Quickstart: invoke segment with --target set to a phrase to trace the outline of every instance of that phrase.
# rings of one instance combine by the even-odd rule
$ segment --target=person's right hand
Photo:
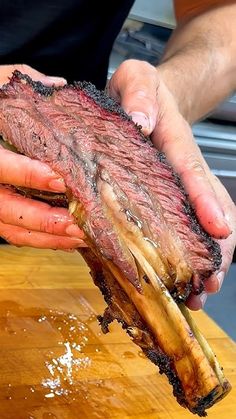
[[[201,225],[212,236],[219,241],[222,254],[222,262],[219,272],[214,273],[205,282],[205,292],[200,295],[191,295],[187,303],[188,307],[195,310],[203,307],[207,294],[218,292],[231,263],[236,243],[236,207],[225,188],[210,170],[200,151],[193,137],[190,126],[180,113],[175,99],[166,84],[160,67],[156,68],[146,62],[137,60],[128,60],[123,62],[113,75],[109,84],[109,92],[116,99],[120,101],[121,105],[137,124],[142,126],[142,130],[145,135],[151,135],[153,143],[159,151],[164,152],[169,162],[180,177]]]
[[[83,234],[81,230],[74,224],[74,219],[65,208],[57,208],[41,202],[21,196],[11,189],[9,185],[17,186],[53,192],[65,192],[65,186],[63,181],[58,174],[54,173],[46,164],[15,153],[0,147],[0,236],[8,242],[17,246],[28,246],[40,248],[63,249],[73,249],[84,245],[82,240]],[[0,85],[7,83],[13,71],[17,69],[33,78],[42,82],[47,85],[63,85],[67,82],[62,78],[56,77],[48,77],[26,65],[0,66]]]

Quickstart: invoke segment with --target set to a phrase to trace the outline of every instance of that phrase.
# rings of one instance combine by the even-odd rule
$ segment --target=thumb
[[[54,86],[52,85],[59,87],[59,86],[63,86],[68,82],[63,77],[51,76],[46,75],[27,65],[22,65],[23,69],[18,68],[23,74],[25,69],[25,73],[29,75],[34,81],[41,81],[44,85],[49,86]]]
[[[157,116],[157,99],[156,94],[158,86],[158,78],[156,68],[146,62],[135,60],[125,60],[120,66],[111,78],[108,89],[111,96],[118,100],[125,111],[132,118],[134,122],[142,127],[142,130],[145,135],[150,135],[155,128]]]
[[[27,65],[23,64],[24,65],[19,65],[13,66],[18,70],[28,75],[35,81],[40,81],[47,86],[51,86],[53,85],[58,86],[62,86],[66,84],[67,82],[64,78],[60,77],[49,76],[44,74],[33,68]]]

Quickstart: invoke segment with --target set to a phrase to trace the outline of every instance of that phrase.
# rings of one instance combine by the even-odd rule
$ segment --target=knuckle
[[[17,70],[23,73],[26,73],[28,68],[29,67],[25,64],[13,64],[12,68],[14,69],[12,70]]]
[[[0,236],[9,244],[12,245],[20,245],[17,243],[17,239],[16,236],[9,232],[7,233],[2,232]]]
[[[133,69],[131,68],[135,67],[141,63],[142,63],[142,62],[136,59],[126,59],[128,60],[124,60],[120,65],[119,69],[126,70]]]
[[[25,73],[29,73],[30,69],[31,69],[29,65],[28,67],[28,65],[23,63],[23,64],[20,65],[21,71],[21,72]]]
[[[203,176],[205,175],[205,170],[201,161],[194,155],[189,155],[186,160],[185,162],[185,166],[184,171],[193,172],[197,173]]]
[[[58,236],[56,237],[51,239],[50,242],[49,247],[55,249],[61,249],[74,248],[73,244],[69,242],[71,241],[70,240],[64,237]]]
[[[234,248],[232,247],[227,249],[226,248],[224,256],[225,260],[225,263],[228,265],[230,265],[232,261],[234,252]]]
[[[138,99],[142,100],[142,106],[143,104],[143,99],[146,101],[152,101],[155,99],[155,95],[152,96],[154,97],[150,97],[150,92],[148,92],[146,86],[144,85],[139,84],[138,87],[135,85],[130,87],[128,91],[129,95],[134,96]]]
[[[48,233],[51,234],[55,234],[57,229],[57,221],[53,216],[49,216],[42,219],[40,223],[40,232]]]
[[[143,80],[144,85],[147,84],[147,80],[157,79],[157,72],[155,67],[149,63],[144,61],[133,59],[129,59],[122,62],[114,74],[115,77],[121,73],[129,83],[130,85],[135,84],[137,84],[137,79],[139,83],[139,85],[142,78]]]
[[[149,72],[151,71],[157,73],[156,68],[152,65],[146,61],[144,61],[136,59],[128,59],[124,61],[123,62],[120,66],[121,67],[122,67],[125,69],[137,69],[137,66],[140,73],[144,71],[146,75],[147,70]]]
[[[25,169],[24,179],[24,183],[25,184],[24,186],[26,187],[30,187],[30,189],[33,185],[33,178],[34,180],[33,171],[29,168],[28,167],[26,171]]]
[[[43,212],[39,213],[39,220],[37,224],[39,225],[39,230],[42,232],[51,234],[55,235],[56,234],[62,235],[66,234],[66,229],[68,226],[68,217],[66,212],[65,210],[64,212],[62,208],[59,208],[55,209],[54,207],[50,207],[48,204],[44,204],[44,210],[41,206],[41,209],[43,209]]]
[[[134,112],[140,112],[146,115],[147,116],[153,115],[155,110],[156,100],[155,96],[150,94],[150,92],[144,90],[138,89],[133,88],[135,89],[130,88],[132,89],[127,89],[126,93],[126,97],[125,104],[126,112],[130,113],[131,111]]]
[[[221,186],[222,184],[220,180],[217,176],[212,173],[211,174],[212,183],[216,186],[215,187]]]

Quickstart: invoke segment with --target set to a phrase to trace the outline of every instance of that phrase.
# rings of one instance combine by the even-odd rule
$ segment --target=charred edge
[[[109,332],[109,326],[115,319],[120,325],[121,323],[122,328],[128,332],[128,326],[126,322],[119,316],[117,312],[113,312],[112,306],[105,308],[104,314],[103,316],[99,315],[97,317],[103,333],[106,334]]]
[[[172,174],[173,177],[176,185],[180,188],[187,200],[187,195],[184,189],[183,185],[179,176],[173,169],[169,162],[168,161],[166,156],[165,153],[157,151],[156,154],[157,159],[158,161],[166,166]]]
[[[180,381],[175,371],[171,360],[168,356],[161,352],[154,349],[148,349],[144,348],[142,349],[145,355],[149,358],[151,362],[158,366],[160,374],[165,374],[173,388],[173,393],[180,405],[186,407],[185,397],[183,389]]]
[[[215,388],[205,397],[199,400],[196,407],[193,409],[191,409],[191,412],[195,414],[198,414],[198,416],[203,417],[207,416],[207,414],[205,411],[205,409],[207,409],[214,405],[214,404],[216,400],[218,390]]]
[[[35,92],[43,96],[47,96],[45,97],[51,96],[54,92],[54,91],[59,89],[60,88],[45,86],[42,82],[38,81],[33,81],[30,76],[29,76],[26,74],[22,74],[19,70],[15,70],[11,78],[10,83],[18,82],[22,80],[24,81],[32,87]],[[2,87],[4,88],[6,86],[7,88],[7,85],[6,85]]]
[[[77,250],[79,251],[79,252],[85,260],[90,268],[91,269],[90,274],[92,276],[94,283],[100,290],[107,304],[110,305],[112,304],[112,295],[110,289],[107,285],[107,284],[103,270],[103,267],[97,258],[96,254],[90,249],[88,248],[82,248]]]
[[[157,151],[156,155],[158,160],[159,160],[160,163],[163,163],[169,166],[170,167],[167,162],[167,160],[165,154],[163,152],[159,152]]]
[[[141,130],[141,126],[138,125],[133,122],[132,119],[124,110],[115,99],[107,95],[105,91],[101,91],[96,88],[96,86],[89,82],[84,81],[82,82],[74,82],[74,86],[78,89],[84,91],[94,102],[105,110],[118,115],[123,119],[129,121],[136,129],[140,137],[140,140],[150,145],[150,147],[153,147],[153,143],[151,141],[149,137],[145,137]]]
[[[143,276],[144,281],[148,284],[150,284],[150,281],[147,275],[145,273]]]
[[[180,292],[178,288],[176,287],[173,288],[170,292],[171,295],[175,302],[178,303],[186,302],[186,301],[188,298],[193,289],[192,282],[188,282],[190,283],[185,284],[184,294],[182,291],[180,296],[179,292]]]
[[[101,327],[102,332],[105,334],[107,334],[109,331],[109,325],[113,322],[114,318],[108,306],[105,310],[104,315],[99,315],[98,314],[97,319]]]
[[[213,268],[212,271],[218,270],[221,264],[222,259],[221,254],[220,247],[217,242],[215,242],[207,232],[202,228],[197,219],[193,208],[187,199],[189,199],[188,195],[185,190],[179,176],[173,169],[170,165],[166,158],[165,154],[161,152],[157,152],[156,156],[157,156],[158,161],[168,167],[171,172],[173,176],[174,181],[176,185],[181,191],[185,199],[183,203],[183,210],[187,216],[190,222],[190,226],[193,232],[200,236],[205,244],[211,255]],[[212,272],[205,274],[206,279]]]
[[[104,274],[100,270],[100,272],[93,273],[92,275],[94,282],[94,283],[100,290],[101,291],[105,301],[108,305],[111,305],[112,303],[112,295],[108,286],[107,285]]]
[[[90,98],[94,100],[94,102],[104,109],[109,111],[118,115],[122,118],[126,120],[131,121],[131,119],[121,107],[116,100],[110,97],[103,91],[98,90],[93,84],[89,82],[84,81],[82,82],[74,82],[75,87],[85,92]]]
[[[209,278],[212,273],[212,270],[211,272],[207,271],[206,271],[204,275],[204,278],[203,277],[201,278],[200,279],[198,287],[196,289],[196,286],[193,286],[192,291],[193,294],[196,295],[200,295],[204,290],[204,284],[201,279],[202,279]]]
[[[221,264],[222,260],[222,258],[219,244],[211,238],[209,234],[203,229],[197,220],[195,213],[189,202],[188,203],[187,201],[183,203],[183,208],[191,223],[191,227],[194,232],[202,238],[206,245],[210,253],[212,258],[213,270],[214,271],[218,270]],[[186,199],[187,197],[185,193]]]

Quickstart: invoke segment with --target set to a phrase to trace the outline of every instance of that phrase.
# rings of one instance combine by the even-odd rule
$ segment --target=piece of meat
[[[80,84],[59,89],[47,88],[15,73],[10,84],[6,85],[1,92],[2,122],[2,135],[13,141],[17,149],[22,153],[49,163],[57,171],[62,174],[73,197],[78,200],[86,213],[86,227],[88,235],[92,235],[97,247],[106,252],[106,256],[129,275],[129,279],[138,286],[137,270],[131,254],[125,247],[120,246],[120,240],[110,220],[115,217],[117,222],[125,223],[127,229],[134,232],[145,248],[149,260],[170,291],[184,299],[193,285],[193,292],[200,292],[203,286],[202,280],[210,275],[220,265],[220,255],[218,247],[202,230],[195,219],[179,181],[164,159],[140,133],[137,128],[113,102],[87,84]],[[111,217],[107,217],[106,211],[112,212]]]
[[[101,290],[108,305],[104,317],[100,319],[103,330],[107,331],[109,322],[116,318],[149,358],[160,367],[160,372],[165,372],[174,389],[174,393],[180,403],[199,415],[204,415],[205,410],[226,393],[230,387],[210,349],[197,330],[183,304],[190,292],[198,293],[202,291],[205,279],[220,266],[221,258],[219,247],[202,229],[198,223],[178,177],[173,171],[162,154],[158,152],[114,101],[88,83],[78,83],[60,88],[47,87],[16,71],[10,82],[0,90],[0,134],[5,141],[13,145],[18,152],[47,163],[64,178],[67,188],[67,197],[70,209],[84,233],[89,249],[80,251],[91,268],[93,280]],[[26,191],[34,197],[34,191]]]

